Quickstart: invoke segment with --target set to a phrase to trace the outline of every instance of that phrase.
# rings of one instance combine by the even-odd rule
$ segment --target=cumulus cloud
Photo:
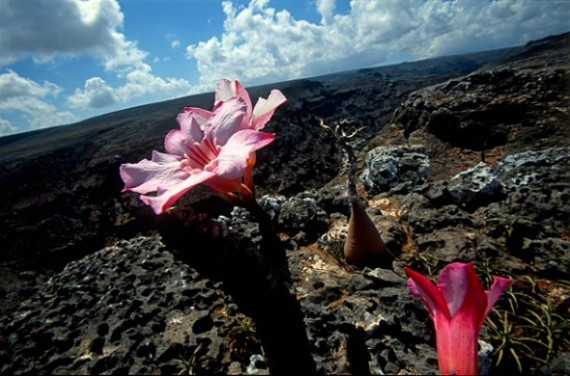
[[[60,95],[62,88],[55,84],[48,81],[41,83],[35,81],[21,76],[12,70],[8,70],[7,72],[0,74],[0,112],[5,113],[18,113],[23,115],[28,121],[29,128],[33,129],[58,125],[77,121],[77,117],[68,111],[61,111],[49,102]],[[0,119],[0,135],[4,135],[23,130],[18,128],[5,119]]]
[[[37,129],[48,128],[59,125],[70,124],[78,121],[79,120],[75,115],[68,111],[54,111],[50,112],[41,114],[35,114],[32,116],[28,116],[28,120],[32,129]]]
[[[335,0],[317,0],[316,4],[317,10],[321,16],[322,17],[321,21],[323,24],[328,23],[332,20],[332,18],[335,8]]]
[[[48,81],[45,81],[41,84],[29,79],[19,76],[14,70],[9,70],[5,73],[0,74],[0,101],[5,101],[12,98],[23,97],[45,97],[49,95],[56,96],[61,92],[62,88],[55,84]]]
[[[11,134],[17,132],[18,129],[14,126],[7,120],[0,118],[0,136],[3,136]]]
[[[125,43],[118,31],[123,22],[123,15],[118,4],[115,0],[92,0],[88,1],[66,0],[26,1],[16,0],[3,0],[0,4],[0,50],[3,51],[0,64],[8,64],[24,58],[31,57],[38,61],[51,59],[55,54],[68,54],[73,55],[84,53],[112,55],[117,53]]]
[[[567,21],[570,16],[570,7],[567,1],[521,1],[502,0],[482,2],[475,0],[468,0],[439,4],[432,0],[425,4],[416,21],[420,26],[418,43],[413,43],[406,41],[414,55],[418,57],[426,57],[490,49],[522,44],[530,40],[541,38],[549,35],[562,33],[570,29]]]
[[[319,46],[328,42],[326,35],[319,30],[319,26],[303,20],[296,20],[285,10],[278,12],[266,6],[266,1],[252,1],[249,6],[239,11],[229,2],[223,2],[223,10],[226,15],[224,26],[224,33],[221,38],[213,37],[206,41],[186,47],[187,56],[196,59],[197,67],[200,74],[200,82],[209,88],[220,77],[241,78],[244,82],[278,80],[299,76],[301,72],[309,68],[308,62],[314,63],[330,59]]]
[[[219,77],[226,76],[240,79],[246,83],[251,84],[316,75],[407,59],[417,59],[449,54],[463,53],[522,44],[529,40],[567,31],[567,21],[570,17],[570,8],[566,1],[466,0],[445,1],[439,0],[351,0],[349,14],[335,14],[335,0],[316,0],[315,7],[321,18],[320,24],[293,18],[287,10],[277,11],[269,5],[268,0],[252,0],[247,6],[237,7],[230,1],[223,2],[225,17],[223,35],[186,47],[188,59],[195,59],[200,75],[200,87],[210,87]]]
[[[109,106],[116,102],[116,98],[112,88],[100,77],[93,77],[86,80],[83,90],[79,89],[76,89],[73,95],[68,98],[68,104],[73,107],[86,108],[100,108]]]
[[[135,97],[150,94],[162,94],[168,96],[176,96],[188,92],[190,88],[189,82],[182,79],[157,77],[153,74],[150,65],[144,61],[149,54],[139,48],[136,41],[128,40],[121,30],[124,18],[117,0],[51,0],[37,1],[3,0],[0,4],[0,49],[2,53],[0,65],[31,57],[37,62],[41,62],[68,55],[90,55],[101,61],[103,68],[125,82],[114,87],[98,76],[87,78],[82,88],[77,88],[66,100],[71,107],[99,109],[118,103],[123,103]],[[173,38],[171,41],[173,49],[180,42]]]
[[[27,96],[18,96],[16,97],[10,97],[0,102],[0,112],[19,112],[24,113],[30,115],[42,113],[55,112],[57,108],[45,100],[37,97]]]
[[[11,111],[18,111],[28,113],[33,113],[37,111],[55,111],[55,107],[46,102],[47,97],[57,97],[60,93],[62,89],[56,84],[46,81],[41,84],[28,78],[22,77],[12,70],[8,70],[7,72],[0,74],[0,111],[6,112]]]
[[[71,107],[78,108],[91,108],[96,109],[106,107],[116,103],[125,103],[134,98],[142,96],[149,93],[169,93],[174,96],[182,93],[186,93],[190,90],[191,86],[186,80],[174,78],[163,78],[153,75],[150,65],[140,63],[124,75],[125,84],[117,87],[111,87],[106,81],[99,77],[94,77],[87,79],[83,89],[76,89],[74,93],[67,98],[67,102]]]
[[[121,102],[127,102],[130,98],[143,95],[150,92],[151,93],[159,92],[164,93],[184,93],[190,90],[190,84],[185,79],[169,78],[171,77],[163,78],[152,75],[151,66],[144,64],[125,75],[126,84],[116,89],[117,96]]]

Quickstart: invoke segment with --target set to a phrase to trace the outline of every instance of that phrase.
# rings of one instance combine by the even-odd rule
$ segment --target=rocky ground
[[[164,104],[134,118],[138,110],[74,128],[0,141],[5,172],[0,173],[2,242],[0,344],[0,373],[201,373],[256,374],[269,372],[271,364],[328,374],[432,374],[438,372],[433,327],[425,306],[408,292],[402,267],[409,266],[435,278],[446,263],[453,261],[473,262],[486,287],[495,273],[516,280],[490,315],[481,333],[481,372],[563,374],[570,368],[569,320],[570,316],[570,115],[569,34],[534,42],[519,49],[362,71],[288,83],[281,88],[290,101],[271,123],[277,142],[259,153],[256,174],[261,204],[270,215],[279,237],[276,243],[268,243],[255,219],[246,211],[230,207],[203,188],[186,196],[176,210],[157,217],[132,194],[119,194],[118,164],[146,157],[172,125],[178,102]],[[341,258],[348,213],[343,154],[331,135],[316,126],[320,117],[330,124],[343,120],[348,131],[362,127],[352,144],[359,153],[359,179],[373,219],[390,251],[397,256],[389,269],[349,266]],[[263,257],[268,244],[285,252],[277,273]],[[192,104],[208,108],[212,99],[205,95]],[[273,299],[270,292],[278,290],[284,299]],[[60,140],[57,148],[46,146],[54,139]],[[255,92],[266,96],[266,87]]]

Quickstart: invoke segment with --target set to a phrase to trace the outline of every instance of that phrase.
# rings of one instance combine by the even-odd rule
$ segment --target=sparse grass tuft
[[[494,365],[498,373],[511,371],[516,369],[520,373],[536,372],[541,366],[549,364],[559,351],[568,351],[570,347],[570,318],[567,312],[563,312],[562,304],[555,305],[552,301],[540,287],[536,280],[529,276],[525,276],[516,281],[506,292],[505,296],[491,313],[487,319],[488,332],[491,338],[491,342],[495,348],[495,359]],[[489,284],[494,274],[505,275],[501,272],[495,272],[487,265],[478,269]]]

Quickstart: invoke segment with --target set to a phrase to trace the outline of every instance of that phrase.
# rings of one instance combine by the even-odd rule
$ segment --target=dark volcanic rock
[[[559,237],[570,222],[570,152],[570,148],[552,148],[510,155],[493,166],[479,164],[447,181],[438,181],[418,187],[411,193],[402,198],[405,218],[419,248],[448,261],[456,259],[472,261],[498,255],[499,247],[489,246],[495,242],[491,239],[502,239],[507,252],[502,254],[516,257],[529,263],[542,273],[563,276],[568,270],[568,241]]]
[[[28,300],[1,319],[0,346],[1,374],[29,372],[40,369],[52,373],[169,373],[192,372],[239,373],[266,372],[263,349],[251,319],[243,314],[221,285],[190,267],[174,260],[159,239],[139,237],[123,241],[70,264]],[[426,310],[406,292],[405,279],[388,270],[378,269],[350,272],[328,257],[304,248],[289,254],[289,262],[296,293],[301,305],[318,372],[324,374],[363,370],[375,373],[385,370],[393,372],[403,369],[435,374],[435,352],[429,344],[434,339],[422,322],[428,320]],[[401,309],[409,313],[405,317],[400,316]]]
[[[454,204],[469,211],[470,211],[493,202],[498,201],[504,197],[502,184],[492,171],[491,167],[482,162],[473,167],[456,175],[450,180],[448,190]]]
[[[299,267],[291,267],[297,293],[305,315],[310,340],[313,345],[313,355],[321,372],[327,374],[356,373],[360,374],[397,373],[404,369],[422,374],[434,374],[436,365],[435,352],[428,344],[432,339],[433,333],[428,333],[423,322],[428,320],[428,315],[419,302],[407,293],[405,279],[389,270],[379,269],[366,269],[362,272],[351,272],[338,264],[325,255],[314,254],[310,249],[301,249],[300,252],[290,253],[290,263]]]
[[[567,57],[570,53],[570,34],[566,33],[556,38],[531,44],[512,52],[513,61],[501,60],[466,76],[452,79],[414,92],[395,112],[392,121],[402,129],[409,141],[420,142],[430,151],[429,155],[432,165],[430,178],[447,178],[481,161],[492,162],[512,153],[555,146],[568,146],[570,138],[570,114],[567,110],[570,98],[570,76]]]
[[[260,205],[271,217],[277,231],[283,231],[297,243],[304,245],[314,241],[319,236],[327,230],[329,225],[329,219],[326,212],[317,204],[317,193],[308,191],[302,192],[288,199],[284,196],[276,195],[264,195],[259,200]],[[229,221],[224,217],[220,218],[229,226],[235,230],[241,228],[240,234],[252,237],[253,233],[251,230],[242,231],[244,227],[252,227],[252,215],[245,209],[235,206],[230,214]]]
[[[192,268],[175,261],[158,239],[141,237],[119,243],[70,264],[60,273],[51,278],[41,290],[29,300],[23,302],[18,309],[2,319],[1,374],[32,373],[40,369],[44,372],[59,374],[125,373],[140,374],[194,372],[227,373],[231,370],[244,374],[250,358],[263,353],[250,319],[239,312],[236,305],[220,288],[219,284],[204,278]]]
[[[567,131],[556,125],[568,115],[555,109],[567,103],[565,97],[568,93],[568,86],[570,78],[565,70],[549,68],[530,70],[502,68],[501,69],[480,71],[459,79],[455,79],[419,91],[411,95],[403,106],[395,112],[394,121],[402,123],[408,135],[423,128],[438,138],[455,146],[476,150],[480,150],[510,143],[539,146],[540,138],[561,139],[568,135]],[[514,131],[518,134],[515,140],[511,137]]]
[[[326,231],[328,227],[328,217],[325,211],[318,206],[316,195],[310,192],[303,192],[290,198],[282,205],[279,217],[279,222],[280,228],[289,233],[290,236],[300,244],[306,244],[315,240],[320,235]]]
[[[420,146],[402,146],[398,147],[380,147],[369,152],[366,157],[366,166],[360,177],[361,182],[363,183],[369,193],[376,194],[388,191],[392,189],[399,192],[421,182],[427,175],[430,168],[429,159],[425,154],[425,149]]]
[[[319,192],[317,199],[317,204],[325,210],[329,214],[335,213],[339,213],[343,214],[347,216],[350,214],[350,208],[347,189],[346,184],[336,185],[322,188]]]

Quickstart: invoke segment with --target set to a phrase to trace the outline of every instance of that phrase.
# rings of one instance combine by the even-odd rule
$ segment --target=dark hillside
[[[4,164],[0,177],[0,191],[4,198],[0,204],[0,220],[3,263],[25,268],[60,267],[70,260],[97,249],[111,241],[147,227],[150,211],[131,196],[120,194],[122,184],[118,175],[118,165],[148,158],[152,149],[163,150],[163,138],[169,130],[177,127],[176,116],[186,106],[209,108],[213,105],[213,94],[201,94],[112,113],[71,125],[0,138],[0,163]],[[262,192],[294,194],[305,189],[321,187],[337,175],[341,156],[331,137],[318,129],[316,118],[321,117],[329,121],[347,118],[360,126],[365,126],[363,141],[378,132],[390,119],[393,111],[412,91],[476,69],[503,55],[504,50],[486,53],[442,58],[336,74],[313,79],[297,80],[256,87],[249,89],[253,102],[259,96],[266,96],[272,88],[281,89],[288,99],[288,103],[276,113],[268,128],[279,135],[272,147],[259,153],[256,171],[258,184]],[[196,202],[210,196],[209,192],[198,190],[188,195],[187,202]],[[133,212],[144,217],[142,223],[133,216],[132,206],[139,208]],[[229,210],[223,203],[217,203],[218,210]]]

